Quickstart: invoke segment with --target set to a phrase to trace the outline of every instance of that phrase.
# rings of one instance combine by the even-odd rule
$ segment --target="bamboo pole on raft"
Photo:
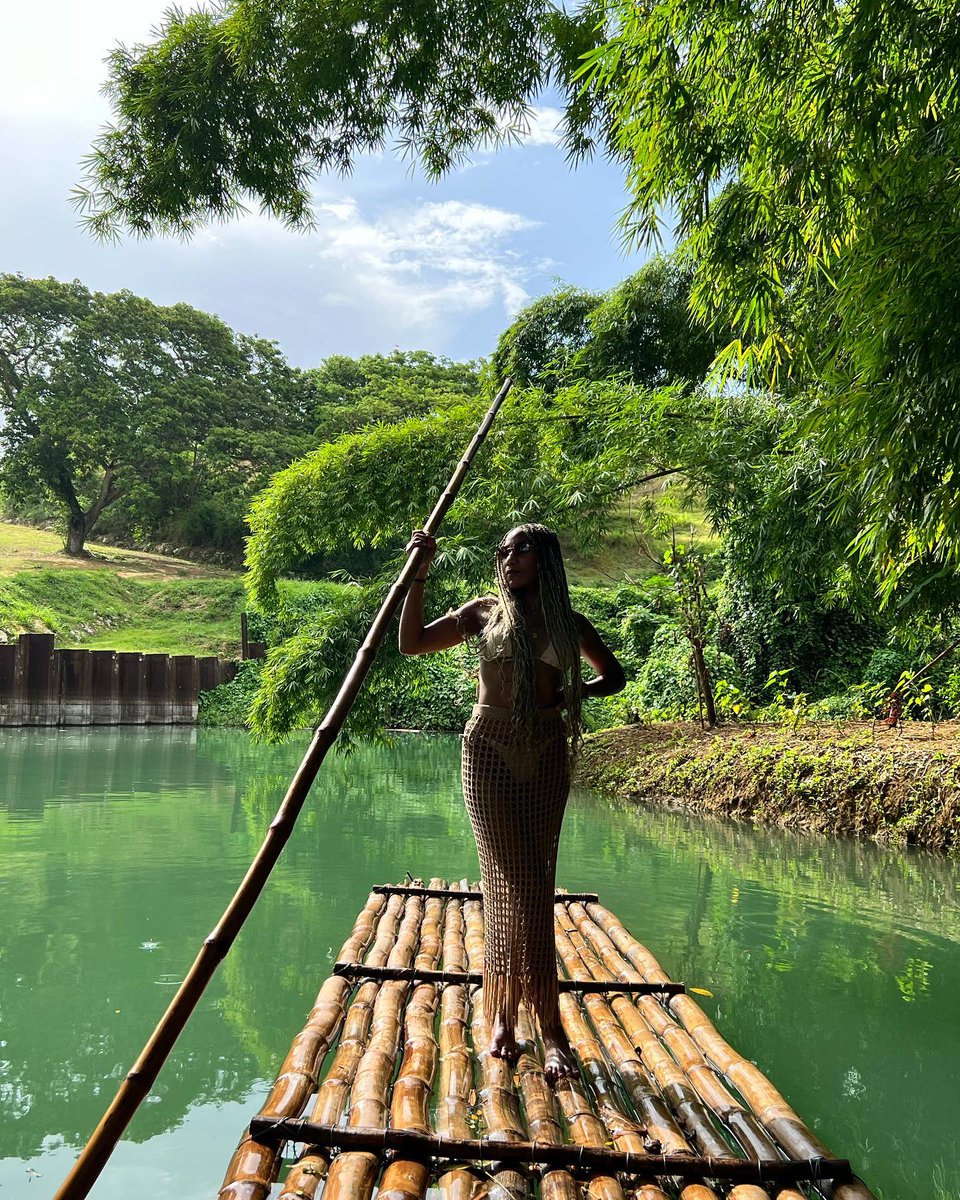
[[[512,1065],[490,1053],[491,1029],[484,1012],[483,991],[481,987],[472,993],[471,1030],[475,1062],[479,1064],[479,1102],[490,1141],[503,1143],[526,1141]],[[525,1200],[531,1193],[528,1175],[515,1166],[505,1165],[494,1171],[485,1194],[486,1200]],[[466,931],[465,941],[470,970],[482,972],[484,927],[481,904],[478,896],[464,903]]]
[[[400,1070],[391,1092],[390,1127],[430,1134],[430,1103],[438,1053],[434,1028],[437,1009],[437,984],[422,983],[413,988],[404,1013],[404,1051]],[[424,1200],[431,1170],[429,1158],[406,1158],[398,1154],[390,1161],[383,1174],[378,1190],[378,1200]],[[444,900],[433,897],[426,900],[415,967],[433,971],[439,958]],[[430,888],[444,887],[444,880],[432,879]]]
[[[571,1142],[576,1146],[588,1149],[604,1148],[607,1140],[606,1130],[590,1106],[589,1091],[578,1075],[574,1078],[562,1078],[555,1086],[555,1093],[561,1111],[566,1123]],[[593,1169],[583,1190],[584,1200],[625,1200],[623,1189],[615,1171]],[[571,1031],[566,1020],[563,1027],[569,1038]],[[577,1053],[576,1047],[572,1045],[573,1053]]]
[[[747,1112],[723,1087],[692,1040],[670,1015],[675,1012],[674,997],[668,1006],[652,1008],[642,999],[634,1003],[624,1000],[618,1014],[633,1037],[655,1039],[660,1034],[690,1073],[691,1081],[701,1096],[709,1095],[721,1110],[719,1114],[739,1136],[749,1129],[754,1154],[760,1142],[754,1140],[760,1131],[777,1141],[773,1130],[753,1112]],[[648,977],[639,968],[644,964],[653,977],[667,978],[653,956],[630,935],[613,914],[598,904],[583,905],[571,905],[571,915],[586,944],[599,955],[605,969],[616,977]],[[833,1183],[831,1195],[837,1200],[873,1200],[871,1193],[857,1180]],[[794,1153],[792,1147],[784,1146],[790,1158],[830,1158],[830,1152],[808,1132],[807,1153]],[[803,1200],[800,1190],[787,1185],[776,1191],[777,1200]],[[761,1081],[764,1094],[778,1096],[782,1105],[786,1104],[765,1077],[751,1064],[756,1081]],[[683,1008],[696,1011],[705,1023],[710,1024],[695,1002],[685,995]],[[757,1084],[752,1093],[734,1084],[747,1103],[754,1107]],[[741,1192],[734,1200],[754,1200],[741,1184]],[[798,1127],[804,1129],[799,1119],[793,1114]]]
[[[560,997],[560,1008],[564,1027],[574,1052],[595,1096],[600,1120],[608,1135],[604,1143],[611,1141],[615,1149],[642,1154],[648,1153],[648,1144],[643,1134],[650,1134],[624,1110],[620,1097],[620,1092],[609,1067],[610,1048],[603,1044],[604,1022],[608,1024],[612,1018],[608,1004],[600,996],[583,995],[583,1010],[567,995]],[[565,922],[568,918],[559,904],[555,907],[555,932],[558,954],[568,974],[575,978],[584,978],[588,975],[567,932]],[[669,1196],[653,1178],[647,1178],[632,1189],[633,1200],[669,1200]],[[692,1185],[685,1190],[684,1200],[718,1200],[712,1191]]]
[[[380,986],[373,1012],[370,1040],[358,1066],[351,1096],[349,1127],[361,1127],[365,1129],[385,1129],[388,1124],[390,1086],[394,1074],[403,1028],[404,1006],[410,984],[398,981],[387,981]],[[324,1191],[325,1200],[369,1200],[382,1162],[382,1151],[351,1151],[337,1155],[330,1167]],[[404,914],[396,944],[390,955],[389,965],[406,966],[412,963],[416,953],[424,901],[418,897],[407,898]]]
[[[671,1098],[682,1103],[685,1116],[696,1118],[692,1125],[696,1140],[702,1144],[711,1110],[749,1150],[751,1159],[777,1160],[780,1156],[776,1145],[755,1128],[752,1118],[722,1086],[695,1048],[668,1035],[678,1029],[660,1005],[634,1005],[623,995],[614,1001],[613,1008]],[[568,912],[576,927],[569,933],[583,964],[593,977],[626,978],[636,973],[592,923],[582,905],[572,904]],[[733,1187],[729,1194],[730,1200],[769,1200],[769,1192],[754,1184],[742,1183]],[[777,1190],[777,1200],[804,1200],[802,1193],[790,1186]],[[683,1200],[692,1200],[686,1187],[681,1194]]]
[[[668,1007],[691,1033],[696,1030],[698,1043],[746,1100],[770,1135],[783,1146],[789,1157],[796,1159],[831,1157],[831,1152],[804,1124],[782,1096],[756,1067],[725,1042],[700,1008],[689,996],[673,997]],[[619,920],[602,905],[594,902],[587,905],[585,911],[591,922],[605,934],[637,972],[639,977],[649,981],[667,978],[660,964],[650,952],[632,937]],[[862,1180],[855,1178],[833,1184],[830,1200],[877,1200]]]
[[[537,1041],[532,1020],[525,1006],[520,1006],[517,1033],[521,1051],[517,1066],[517,1073],[525,1110],[528,1140],[537,1144],[564,1145],[563,1133],[558,1117],[557,1104],[553,1088],[546,1079],[541,1063],[533,1051]],[[541,1169],[540,1200],[578,1200],[579,1188],[571,1172],[563,1168],[545,1168]]]
[[[315,1085],[315,1071],[339,1031],[351,985],[346,981],[328,978],[323,984],[304,1028],[294,1039],[261,1112],[265,1116],[276,1118],[298,1115]],[[268,1195],[277,1171],[280,1148],[255,1142],[245,1134],[231,1159],[218,1200],[262,1200]],[[372,893],[356,922],[351,936],[341,949],[341,956],[348,960],[358,960],[371,941],[377,944],[390,924],[390,909],[402,909],[402,902],[386,905],[387,913],[382,915],[384,898]],[[335,987],[334,983],[344,983],[346,987]]]
[[[720,1082],[693,1041],[676,1023],[663,1007],[651,998],[651,1002],[638,1005],[648,1026],[661,1040],[684,1072],[705,1105],[714,1112],[749,1157],[759,1160],[777,1158],[780,1150],[753,1115],[745,1110]],[[763,1200],[744,1196],[743,1200]],[[582,906],[571,906],[573,910]]]
[[[610,996],[584,995],[584,1007],[596,1032],[598,1042],[611,1062],[616,1063],[619,1077],[658,1152],[669,1154],[693,1154],[693,1149],[681,1130],[676,1117],[664,1100],[639,1058],[639,1052],[615,1014],[617,1007],[629,1002],[623,994]],[[564,912],[558,904],[554,910],[558,915],[555,925],[558,951],[566,969],[574,978],[609,976],[571,923],[573,919],[569,907]],[[688,1181],[679,1186],[680,1200],[718,1200],[716,1192],[701,1181]],[[615,1109],[600,1110],[605,1122],[613,1132],[620,1118]]]
[[[348,1009],[333,1060],[317,1093],[310,1119],[316,1123],[336,1126],[346,1110],[357,1069],[367,1046],[375,1001],[380,985],[372,980],[360,984]],[[290,1169],[278,1200],[312,1200],[329,1168],[329,1153],[309,1145]],[[403,897],[393,896],[377,928],[375,942],[365,961],[365,965],[380,966],[385,964],[394,945],[404,906]],[[232,1171],[233,1161],[228,1169],[219,1200],[234,1200],[234,1192],[228,1189],[241,1180]],[[235,1200],[264,1200],[270,1189],[262,1194],[244,1193]],[[271,1147],[274,1154],[273,1178],[277,1172],[282,1144]],[[248,1153],[256,1147],[263,1154],[267,1145],[249,1140]]]
[[[661,1152],[668,1154],[693,1154],[693,1149],[678,1124],[672,1111],[641,1061],[638,1053],[615,1015],[613,1004],[623,998],[618,995],[610,997],[591,997],[589,1003],[585,997],[585,1007],[611,1062],[616,1063],[620,1079],[649,1137],[659,1145]],[[568,912],[564,912],[562,930],[571,939],[571,944],[580,950],[581,941]],[[715,1196],[706,1197],[700,1196],[685,1197],[684,1200],[718,1200]],[[580,974],[566,964],[570,975]],[[562,951],[562,944],[558,934],[558,948]]]
[[[209,935],[168,1008],[55,1196],[53,1200],[82,1200],[87,1196],[137,1109],[145,1099],[180,1034],[218,966],[228,952],[265,885],[295,825],[317,771],[336,740],[368,674],[384,636],[420,566],[423,551],[414,548],[380,608],[334,700],[317,729],[306,754],[291,783],[261,847],[215,929]],[[423,527],[428,534],[435,534],[459,491],[471,465],[511,387],[509,376],[504,382]]]
[[[436,1112],[437,1133],[442,1137],[468,1139],[475,1135],[470,1123],[470,1096],[473,1089],[472,1063],[467,1041],[467,1028],[469,1001],[467,984],[445,985],[442,991],[439,1032],[440,1078]],[[443,969],[465,974],[468,964],[465,942],[462,901],[457,898],[448,901],[444,919],[443,944]],[[470,1200],[479,1185],[479,1173],[466,1167],[453,1166],[443,1171],[438,1180],[442,1200]],[[457,890],[468,891],[468,884],[464,880]]]

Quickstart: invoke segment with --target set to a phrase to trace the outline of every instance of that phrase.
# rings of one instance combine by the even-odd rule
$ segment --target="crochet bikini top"
[[[498,629],[494,629],[489,637],[481,642],[481,657],[486,661],[512,661],[514,657],[512,637],[509,632]],[[562,666],[556,648],[550,640],[539,653],[535,654],[535,659],[559,670]]]

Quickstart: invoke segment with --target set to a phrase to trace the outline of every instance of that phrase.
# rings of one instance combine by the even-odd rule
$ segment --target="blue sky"
[[[438,184],[431,184],[392,154],[366,158],[350,178],[325,177],[317,183],[317,230],[308,234],[293,233],[257,214],[209,227],[187,244],[166,238],[102,246],[82,230],[67,197],[81,176],[80,162],[110,111],[99,91],[107,73],[102,59],[117,42],[132,44],[147,39],[167,6],[154,0],[35,0],[32,4],[5,5],[0,21],[0,158],[6,183],[0,191],[0,271],[79,279],[95,290],[129,289],[162,304],[182,301],[217,314],[236,329],[274,339],[292,362],[309,367],[328,355],[422,348],[461,359],[488,354],[516,309],[561,281],[603,291],[640,266],[646,255],[622,252],[615,222],[625,200],[619,170],[599,160],[571,172],[553,138],[553,111],[545,104],[525,145],[477,158]]]

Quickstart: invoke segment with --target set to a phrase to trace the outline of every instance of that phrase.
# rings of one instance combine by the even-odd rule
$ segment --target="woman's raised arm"
[[[413,581],[404,602],[399,625],[399,650],[404,655],[416,655],[430,653],[450,648],[463,642],[466,634],[477,632],[476,602],[472,601],[454,613],[449,613],[427,625],[424,621],[424,587],[429,567],[436,550],[436,540],[422,530],[415,530],[406,548],[407,552],[415,548],[423,548],[424,552],[418,576]]]

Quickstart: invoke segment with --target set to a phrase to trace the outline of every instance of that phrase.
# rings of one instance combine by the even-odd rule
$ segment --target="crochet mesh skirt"
[[[478,704],[465,728],[462,752],[463,791],[479,852],[484,902],[484,1014],[491,1023],[500,1015],[513,1027],[521,998],[543,1026],[558,1021],[557,966],[553,922],[557,847],[569,786],[569,766],[564,724],[561,714],[546,711],[539,719],[537,736],[532,746],[518,745],[511,725],[510,710]]]

